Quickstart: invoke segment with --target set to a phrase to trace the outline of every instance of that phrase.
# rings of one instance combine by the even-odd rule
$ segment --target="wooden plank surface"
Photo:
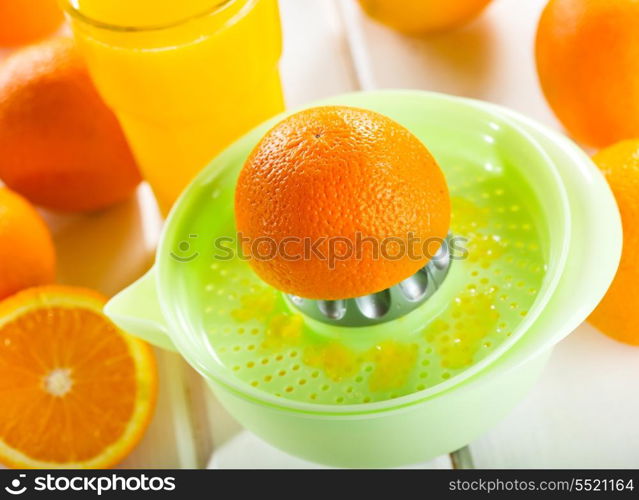
[[[522,404],[501,423],[470,447],[475,466],[485,468],[639,468],[639,401],[636,388],[639,380],[639,349],[623,345],[607,338],[586,323],[557,347],[541,380]]]

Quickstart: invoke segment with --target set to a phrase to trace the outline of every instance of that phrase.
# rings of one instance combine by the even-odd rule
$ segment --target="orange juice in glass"
[[[88,63],[91,74],[100,93],[119,118],[145,177],[151,185],[162,210],[166,213],[185,186],[219,151],[245,132],[284,108],[278,65],[282,49],[281,32],[277,0],[62,0],[71,20],[75,37]]]

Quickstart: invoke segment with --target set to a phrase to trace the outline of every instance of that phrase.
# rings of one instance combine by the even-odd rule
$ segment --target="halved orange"
[[[105,468],[115,465],[125,457],[140,440],[153,413],[157,390],[157,375],[153,352],[147,344],[124,333],[102,314],[105,298],[90,290],[60,286],[46,286],[25,290],[0,303],[0,430],[0,462],[12,467],[29,468]]]

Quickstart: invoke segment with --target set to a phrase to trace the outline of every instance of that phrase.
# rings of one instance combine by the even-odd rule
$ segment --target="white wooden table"
[[[355,0],[280,0],[286,47],[281,67],[289,106],[294,107],[319,98],[360,89],[391,88],[414,88],[441,91],[504,104],[555,127],[559,127],[539,92],[533,60],[533,42],[536,23],[545,0],[495,0],[481,18],[461,30],[429,40],[417,40],[404,37],[364,17]],[[639,349],[627,347],[607,339],[585,324],[558,347],[542,380],[524,402],[504,421],[458,456],[480,468],[639,467]],[[126,467],[218,467],[271,468],[314,467],[271,448],[240,428],[238,424],[223,410],[197,376],[176,354],[160,353],[161,394],[155,418],[142,443],[122,465]],[[46,215],[53,227],[60,256],[59,279],[65,283],[87,285],[111,294],[130,283],[148,267],[161,225],[149,188],[143,185],[136,200],[102,214],[67,218]],[[415,467],[453,467],[450,457],[444,457]]]

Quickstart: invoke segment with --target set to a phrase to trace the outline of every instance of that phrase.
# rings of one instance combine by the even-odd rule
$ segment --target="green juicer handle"
[[[112,298],[105,307],[104,312],[119,328],[154,345],[167,350],[177,351],[169,336],[165,320],[162,314],[156,288],[156,281],[155,268],[152,268],[147,274]]]

